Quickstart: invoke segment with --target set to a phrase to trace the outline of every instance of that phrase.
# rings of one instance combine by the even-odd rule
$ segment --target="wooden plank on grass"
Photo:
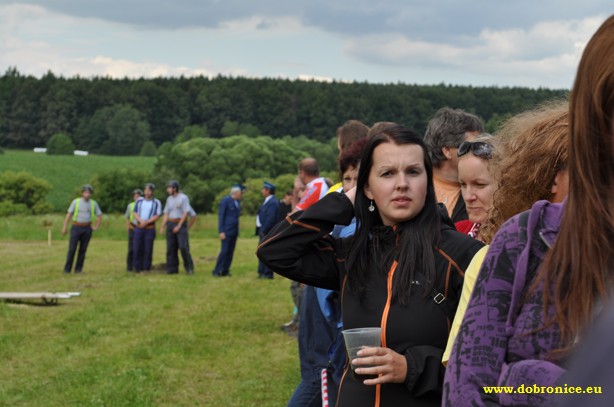
[[[0,292],[0,299],[69,299],[75,296],[81,295],[77,292],[68,293],[64,292],[58,293],[44,292]]]

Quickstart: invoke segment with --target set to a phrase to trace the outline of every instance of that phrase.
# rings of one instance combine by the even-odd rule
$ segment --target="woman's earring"
[[[373,201],[371,201],[370,206],[368,208],[369,211],[372,212],[376,209],[375,208],[373,204]]]

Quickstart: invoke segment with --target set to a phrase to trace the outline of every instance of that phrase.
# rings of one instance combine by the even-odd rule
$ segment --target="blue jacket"
[[[240,202],[235,200],[229,195],[221,199],[218,215],[218,233],[224,233],[229,237],[234,237],[239,235],[239,230]]]
[[[262,236],[266,235],[278,222],[279,215],[278,214],[279,206],[279,202],[273,195],[270,199],[261,205],[257,213],[261,224],[260,228],[258,230],[258,234]]]

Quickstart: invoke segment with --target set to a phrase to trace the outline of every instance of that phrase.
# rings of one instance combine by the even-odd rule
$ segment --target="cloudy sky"
[[[0,71],[15,66],[21,73],[39,76],[49,71],[65,76],[155,77],[159,76],[226,75],[254,77],[313,78],[324,80],[363,81],[378,83],[400,82],[424,84],[457,84],[570,88],[582,50],[591,35],[612,11],[603,0],[380,0],[284,0],[41,0],[19,1],[0,0]]]

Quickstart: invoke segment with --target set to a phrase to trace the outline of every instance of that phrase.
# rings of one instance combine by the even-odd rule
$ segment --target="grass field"
[[[152,170],[155,163],[156,157],[122,157],[93,155],[89,156],[69,156],[40,154],[29,151],[5,150],[4,154],[0,155],[0,171],[26,171],[31,173],[35,176],[49,181],[53,187],[48,196],[48,200],[56,211],[65,211],[79,186],[91,181],[94,174],[105,170],[118,168]]]
[[[61,237],[61,231],[65,216],[64,214],[48,214],[50,215],[0,217],[0,241],[10,240],[21,241],[38,241],[47,240],[47,224],[51,224],[51,232],[52,242],[67,242],[67,236]],[[101,228],[93,233],[96,238],[107,240],[126,240],[126,221],[123,215],[114,214],[108,215],[104,213]],[[190,236],[194,239],[209,238],[218,238],[217,225],[218,219],[216,214],[197,215],[197,220],[190,232]],[[241,236],[246,238],[255,237],[255,216],[241,216],[240,225]],[[162,224],[159,220],[158,225]]]
[[[167,275],[157,272],[144,275],[134,275],[125,271],[126,240],[119,240],[124,233],[121,218],[112,218],[91,240],[83,275],[63,275],[62,270],[68,241],[55,236],[51,246],[47,245],[45,230],[39,226],[42,217],[2,218],[0,242],[0,291],[80,291],[82,295],[54,306],[43,306],[36,302],[0,302],[0,406],[284,406],[300,378],[296,341],[281,331],[278,326],[290,318],[291,306],[288,280],[277,277],[273,281],[256,279],[257,260],[254,254],[257,243],[252,231],[253,219],[242,219],[243,229],[235,255],[231,278],[215,279],[210,274],[220,246],[209,223],[214,217],[201,217],[190,241],[197,275]],[[158,237],[155,246],[154,265],[165,262],[165,241]]]

